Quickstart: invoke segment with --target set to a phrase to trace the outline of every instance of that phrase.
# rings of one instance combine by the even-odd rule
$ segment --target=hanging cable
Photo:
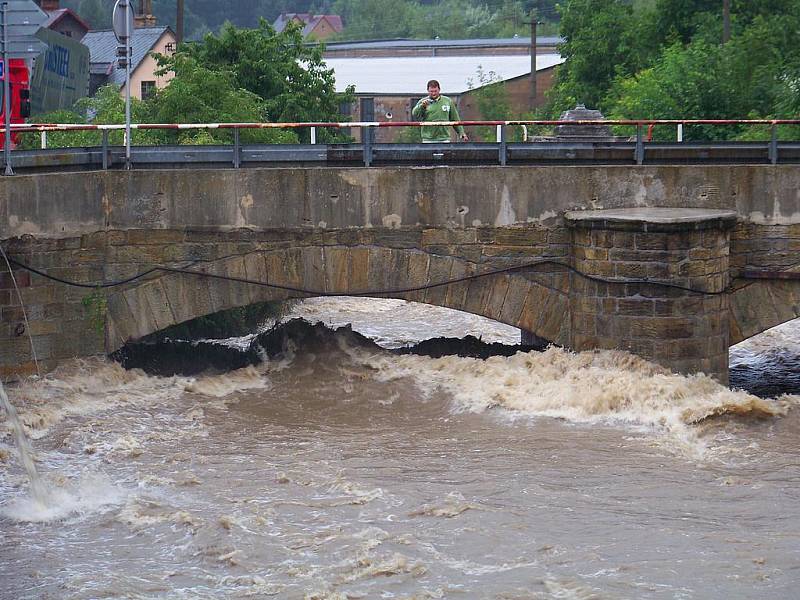
[[[423,285],[404,288],[371,290],[358,292],[348,292],[343,295],[354,296],[368,296],[412,293],[449,285],[457,284],[495,275],[521,271],[543,265],[557,266],[592,282],[615,285],[628,285],[635,284],[656,286],[669,289],[674,289],[700,295],[713,296],[725,294],[734,291],[730,287],[719,291],[709,291],[651,279],[607,278],[586,274],[569,264],[558,260],[550,259],[540,259],[517,265],[491,270]],[[246,278],[223,275],[190,269],[159,266],[152,267],[131,277],[116,281],[93,283],[81,283],[53,276],[13,259],[6,259],[9,263],[52,281],[74,287],[89,289],[106,289],[125,285],[141,279],[157,272],[181,274],[272,288],[312,296],[341,296],[342,292],[330,292],[255,280]],[[749,286],[752,282],[736,288],[738,289]],[[196,264],[200,261],[189,264]]]
[[[25,328],[31,349],[31,353],[36,369],[38,377],[41,377],[41,371],[38,359],[36,354],[35,345],[30,330],[30,326],[27,313],[19,287],[11,265],[14,264],[18,264],[17,261],[8,258],[1,244],[0,246],[0,251],[5,261],[21,307]]]

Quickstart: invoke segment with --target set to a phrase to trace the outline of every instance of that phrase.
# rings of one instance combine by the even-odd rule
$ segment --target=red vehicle
[[[11,123],[24,123],[26,118],[30,117],[30,103],[29,70],[25,60],[21,59],[11,59],[9,72],[10,80],[10,93]],[[4,88],[0,80],[0,126],[5,122],[5,109]],[[12,133],[12,148],[17,144],[19,135]],[[4,148],[5,140],[4,133],[0,138],[0,149]],[[1,59],[0,65],[4,65]]]

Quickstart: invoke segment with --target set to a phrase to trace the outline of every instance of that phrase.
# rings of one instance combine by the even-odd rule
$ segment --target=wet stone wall
[[[7,379],[35,372],[29,334],[44,372],[66,359],[112,352],[125,342],[189,319],[254,302],[304,296],[286,289],[269,288],[160,272],[120,287],[97,291],[94,284],[128,278],[157,265],[205,270],[208,274],[278,282],[286,286],[342,294],[375,291],[375,296],[402,298],[471,312],[527,330],[540,338],[579,350],[594,348],[625,349],[681,372],[706,371],[726,380],[728,345],[800,315],[800,285],[794,281],[734,281],[747,269],[789,269],[800,238],[799,225],[719,224],[682,226],[611,224],[605,221],[570,223],[560,218],[544,223],[473,227],[428,227],[237,229],[146,229],[111,230],[61,238],[26,235],[2,240],[8,256],[52,276],[86,284],[84,288],[68,286],[22,269],[13,270],[22,299],[21,303],[6,265],[0,265],[0,377]],[[394,290],[413,288],[542,260],[563,262],[577,269],[581,276],[553,263],[418,291],[390,293]],[[644,283],[625,282],[642,279],[690,288],[706,294]],[[733,294],[715,295],[733,283]],[[586,276],[616,281],[594,281]]]
[[[569,231],[563,226],[551,227],[534,224],[522,227],[444,228],[299,229],[263,230],[243,229],[226,231],[143,229],[106,231],[61,239],[43,238],[27,235],[3,241],[4,247],[11,258],[52,276],[89,286],[71,287],[19,268],[13,270],[21,294],[22,304],[5,265],[0,266],[0,377],[7,379],[35,372],[31,340],[43,371],[49,371],[64,359],[108,353],[117,349],[122,343],[187,320],[255,302],[306,296],[285,287],[345,294],[375,291],[377,297],[396,297],[464,310],[539,332],[551,340],[564,342],[567,276],[562,269],[536,275],[535,283],[521,274],[509,273],[404,293],[392,293],[544,259],[569,261]],[[212,275],[273,282],[284,288],[260,287],[218,279],[159,272],[123,286],[95,290],[94,284],[128,279],[157,265],[203,271]],[[21,306],[27,308],[27,325]]]
[[[728,374],[729,318],[729,300],[726,291],[729,284],[729,229],[716,224],[701,228],[703,224],[655,226],[651,223],[609,223],[585,221],[574,224],[572,249],[576,270],[582,274],[616,282],[595,281],[575,274],[570,283],[571,345],[576,351],[596,348],[623,349],[683,373],[706,372],[727,383]],[[647,280],[655,283],[625,283],[630,280]],[[654,282],[664,283],[674,287],[658,285]]]
[[[761,332],[770,327],[793,319],[800,315],[800,282],[788,279],[761,279],[754,285],[753,273],[768,277],[800,270],[800,224],[770,224],[739,222],[731,233],[730,267],[735,286],[731,298],[731,343],[735,344]],[[744,282],[752,285],[742,285],[736,279],[749,276]]]

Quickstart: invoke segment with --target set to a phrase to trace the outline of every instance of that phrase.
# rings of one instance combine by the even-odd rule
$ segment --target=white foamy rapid
[[[765,354],[777,351],[800,356],[800,318],[772,328],[760,334],[731,347],[731,366],[740,362],[745,362]]]
[[[11,389],[17,410],[0,387],[0,406],[4,407],[5,421],[0,423],[0,432],[15,439],[16,455],[24,469],[30,489],[24,492],[25,481],[10,476],[13,468],[10,451],[0,448],[0,474],[6,474],[5,482],[15,488],[18,494],[0,505],[0,514],[15,521],[42,522],[61,520],[71,515],[93,512],[120,503],[127,493],[101,473],[85,472],[69,477],[55,473],[42,477],[37,471],[35,453],[28,438],[45,440],[54,428],[71,419],[93,417],[99,417],[105,421],[107,413],[149,411],[153,407],[167,407],[187,393],[210,398],[208,405],[221,408],[234,401],[236,392],[269,388],[269,381],[257,369],[250,367],[222,375],[196,378],[186,377],[155,377],[138,370],[127,371],[117,364],[100,360],[70,362],[45,378],[28,380]],[[145,442],[160,440],[171,435],[191,435],[189,431],[156,430],[149,432],[140,439],[129,433],[112,440],[84,445],[81,451],[87,455],[102,455],[107,461],[114,457],[137,458],[143,454]],[[202,415],[202,408],[186,414],[187,420],[191,422],[196,414]],[[72,438],[68,435],[63,444],[68,444]]]
[[[549,417],[584,423],[604,422],[642,426],[667,433],[696,447],[697,440],[690,426],[712,416],[731,414],[771,416],[784,414],[791,399],[765,400],[742,391],[731,390],[705,375],[684,376],[670,373],[660,367],[625,352],[601,351],[575,353],[550,346],[545,352],[520,352],[511,357],[492,357],[486,360],[450,356],[436,359],[411,355],[400,356],[372,355],[365,361],[376,370],[379,380],[389,381],[404,377],[410,377],[421,390],[430,390],[433,385],[452,394],[456,411],[482,412],[493,408],[506,409],[510,415]]]
[[[44,477],[41,481],[40,491],[36,494],[17,496],[0,508],[0,515],[16,521],[25,522],[48,522],[64,520],[73,515],[83,515],[96,512],[104,508],[120,504],[126,496],[126,492],[112,483],[108,477],[100,473],[88,472],[73,480],[61,477]]]
[[[25,431],[33,440],[46,436],[52,427],[69,417],[91,415],[125,407],[144,408],[174,401],[187,392],[215,398],[222,398],[239,391],[269,387],[269,380],[256,367],[249,367],[216,376],[192,377],[163,377],[151,376],[138,369],[126,370],[117,363],[97,359],[93,360],[70,362],[42,379],[25,381],[12,391],[19,408],[19,419]],[[12,425],[6,421],[6,429]]]
[[[383,347],[396,348],[416,343],[432,337],[452,337],[459,338],[471,335],[489,343],[520,344],[520,329],[467,313],[440,307],[394,299],[322,297],[304,300],[293,307],[287,318],[302,318],[312,323],[321,322],[332,328],[351,325],[352,329],[370,338]]]

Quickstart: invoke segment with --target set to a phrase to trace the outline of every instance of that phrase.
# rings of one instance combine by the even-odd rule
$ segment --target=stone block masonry
[[[533,224],[514,227],[487,227],[463,229],[419,227],[402,229],[274,230],[113,230],[56,240],[28,235],[3,241],[9,256],[52,276],[85,284],[127,279],[156,265],[191,268],[215,275],[267,282],[280,286],[346,295],[373,290],[383,297],[395,297],[475,312],[520,327],[532,328],[548,339],[564,343],[560,318],[546,318],[550,307],[566,307],[566,295],[551,299],[554,276],[543,274],[538,278],[546,287],[533,283],[521,274],[508,274],[407,292],[396,291],[425,286],[548,257],[561,260],[566,253],[566,228]],[[285,289],[254,286],[227,280],[158,272],[124,286],[101,290],[70,287],[20,269],[14,270],[31,323],[26,327],[9,271],[0,265],[0,343],[0,377],[7,379],[36,372],[26,334],[32,333],[37,356],[45,372],[65,359],[111,352],[128,340],[137,339],[168,326],[219,311],[256,302],[308,296]]]
[[[381,294],[474,312],[529,331],[537,343],[545,340],[576,349],[615,348],[629,350],[682,372],[705,371],[726,379],[727,346],[800,315],[800,281],[737,281],[744,272],[800,270],[800,169],[796,165],[610,166],[515,166],[515,167],[180,169],[53,173],[0,178],[0,242],[10,257],[55,277],[89,283],[126,279],[155,265],[198,268],[216,274],[340,294],[382,289]],[[67,358],[111,352],[128,339],[139,338],[165,326],[251,302],[304,296],[286,289],[255,287],[229,281],[159,272],[125,286],[104,291],[63,286],[41,276],[16,270],[22,301],[10,284],[10,272],[0,263],[0,378],[33,372],[29,332],[45,371]],[[397,291],[543,260],[561,263],[402,293]],[[28,309],[29,324],[23,323],[22,304]]]
[[[577,350],[597,348],[624,349],[681,373],[706,372],[727,384],[730,310],[728,296],[730,231],[736,223],[736,213],[731,211],[651,208],[625,211],[576,211],[565,214],[572,229],[572,255],[576,272],[570,285],[571,347]]]

